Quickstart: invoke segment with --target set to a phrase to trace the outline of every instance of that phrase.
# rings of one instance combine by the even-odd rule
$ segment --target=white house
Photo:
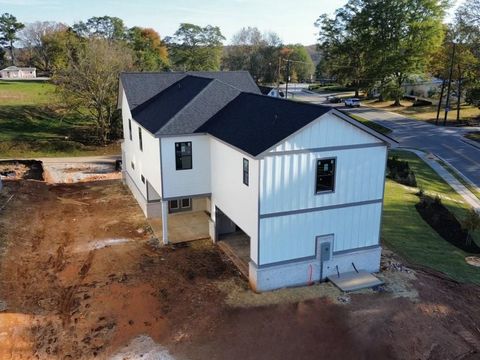
[[[215,241],[224,241],[226,234],[242,232],[247,240],[249,259],[249,280],[254,290],[263,291],[321,280],[332,274],[352,271],[353,267],[377,273],[380,262],[380,232],[387,152],[391,139],[379,134],[334,108],[263,96],[247,72],[188,72],[184,73],[123,73],[120,78],[119,102],[122,112],[125,138],[122,147],[125,180],[147,217],[162,217],[164,243],[168,242],[168,214],[180,210],[192,211],[203,210],[209,213],[210,237]]]
[[[22,67],[10,66],[1,70],[0,71],[0,77],[6,79],[25,79],[36,78],[36,68],[30,67]]]

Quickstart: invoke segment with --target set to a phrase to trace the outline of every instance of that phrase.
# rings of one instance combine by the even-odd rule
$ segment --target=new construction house
[[[124,179],[147,217],[155,219],[161,224],[162,240],[166,244],[179,234],[189,234],[197,228],[214,241],[226,244],[244,262],[252,289],[263,291],[321,280],[332,274],[351,271],[353,267],[371,272],[379,271],[381,248],[379,243],[387,152],[390,140],[341,112],[329,107],[291,101],[262,95],[248,72],[174,72],[170,73],[123,73],[120,79],[119,102],[122,112],[125,138],[122,147]]]

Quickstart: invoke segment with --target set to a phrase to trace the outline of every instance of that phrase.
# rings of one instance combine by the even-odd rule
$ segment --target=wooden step
[[[248,279],[249,270],[248,263],[247,263],[238,257],[226,241],[220,241],[216,243],[219,247],[235,265],[243,276],[247,279]]]

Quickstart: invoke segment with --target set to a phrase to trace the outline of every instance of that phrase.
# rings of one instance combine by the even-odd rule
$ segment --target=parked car
[[[342,101],[342,99],[336,96],[327,96],[327,98],[326,98],[329,103],[341,103]]]
[[[349,98],[345,100],[345,106],[350,107],[360,107],[360,100],[357,98]]]

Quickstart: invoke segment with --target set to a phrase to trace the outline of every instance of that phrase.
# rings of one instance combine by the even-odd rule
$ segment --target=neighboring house
[[[265,95],[273,97],[279,97],[284,98],[285,96],[283,92],[284,91],[278,90],[278,89],[266,86],[258,86],[262,94]]]
[[[0,70],[0,77],[6,79],[25,79],[36,78],[36,68],[28,67],[21,67],[11,66]]]
[[[210,237],[215,241],[227,239],[229,233],[243,232],[249,256],[249,280],[254,290],[263,291],[321,280],[330,275],[354,270],[353,264],[359,269],[377,273],[380,262],[380,228],[384,190],[387,149],[391,140],[333,108],[263,96],[248,72],[190,72],[186,73],[122,73],[120,79],[119,106],[122,110],[125,139],[122,148],[125,180],[147,217],[162,217],[164,243],[169,243],[168,224],[170,213],[181,210],[209,212]]]

